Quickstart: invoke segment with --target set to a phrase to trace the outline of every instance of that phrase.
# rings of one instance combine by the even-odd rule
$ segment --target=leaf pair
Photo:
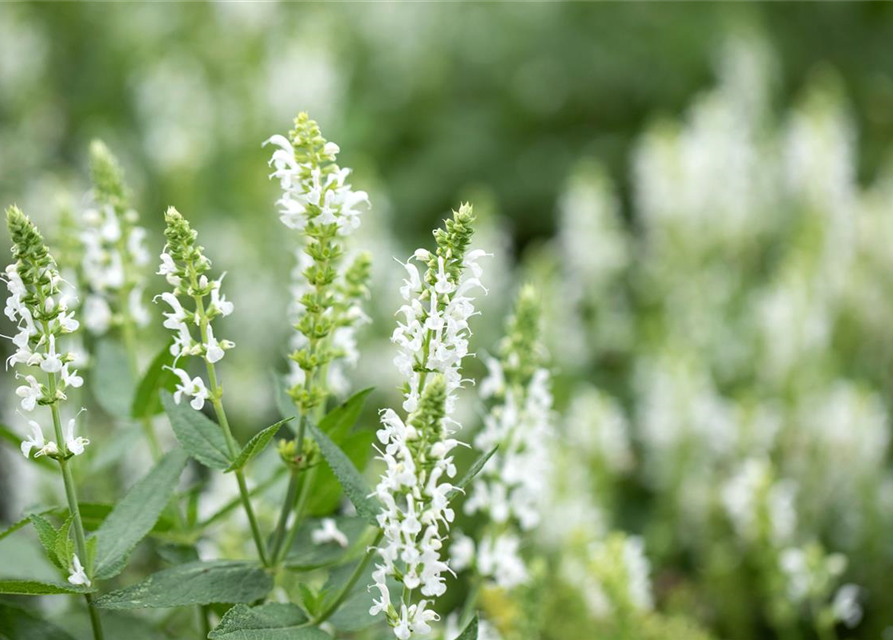
[[[200,463],[210,468],[228,472],[243,468],[250,460],[264,450],[282,426],[293,418],[289,417],[266,428],[254,436],[248,443],[234,458],[230,455],[228,446],[221,427],[202,413],[185,404],[177,404],[169,391],[162,391],[162,404],[168,416],[175,435],[185,451]]]

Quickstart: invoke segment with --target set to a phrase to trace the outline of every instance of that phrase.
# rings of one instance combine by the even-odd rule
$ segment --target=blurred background
[[[499,594],[484,600],[503,637],[581,638],[580,629],[601,628],[605,638],[893,638],[893,477],[889,461],[893,294],[893,6],[881,3],[801,5],[627,4],[219,4],[9,4],[0,6],[0,203],[18,202],[57,246],[65,243],[59,213],[83,209],[89,141],[101,137],[121,160],[154,255],[161,251],[162,211],[172,203],[193,221],[237,308],[226,332],[238,345],[224,365],[242,435],[274,413],[268,371],[284,367],[293,243],[277,220],[264,140],[289,129],[296,112],[306,110],[341,148],[339,160],[374,203],[355,242],[375,255],[370,327],[364,330],[353,386],[378,385],[377,406],[388,406],[398,382],[389,343],[402,269],[392,260],[430,242],[430,231],[460,200],[472,199],[481,218],[478,246],[494,252],[475,340],[479,353],[493,351],[517,283],[530,280],[540,287],[555,381],[557,438],[545,448],[559,470],[549,483],[553,525],[530,548],[532,558],[559,558],[536,569],[540,596],[526,592],[524,624]],[[612,532],[644,541],[650,599],[628,601],[607,587],[614,570],[601,553]],[[18,480],[22,459],[4,454],[0,515],[11,520],[36,499]],[[15,425],[11,374],[3,380],[2,418]],[[475,430],[482,410],[469,391],[464,423]],[[163,342],[160,321],[146,333],[147,359]]]

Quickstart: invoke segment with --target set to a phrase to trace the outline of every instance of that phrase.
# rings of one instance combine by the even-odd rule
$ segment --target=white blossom
[[[321,522],[321,527],[312,531],[311,536],[312,542],[318,545],[328,543],[335,543],[344,548],[348,547],[349,541],[346,535],[338,528],[337,523],[334,518],[324,518]]]
[[[87,576],[83,566],[82,565],[77,554],[74,554],[72,560],[72,566],[70,570],[70,575],[68,578],[68,582],[73,585],[91,587],[91,582]]]

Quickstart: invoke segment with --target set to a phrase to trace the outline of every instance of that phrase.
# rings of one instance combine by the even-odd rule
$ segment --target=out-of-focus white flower
[[[795,531],[797,519],[794,501],[796,491],[794,483],[789,480],[775,481],[771,467],[765,459],[752,458],[745,461],[738,473],[723,486],[721,493],[723,505],[739,536],[747,542],[756,542],[761,535],[768,535],[774,544],[782,544],[790,540]]]
[[[99,337],[115,326],[129,325],[146,326],[149,320],[142,298],[147,276],[143,268],[150,262],[150,255],[145,246],[146,230],[138,225],[138,213],[129,207],[122,169],[117,160],[103,143],[97,140],[90,147],[91,164],[94,186],[88,195],[90,204],[82,215],[80,239],[83,249],[81,268],[88,289],[85,301],[85,324],[90,332]]]
[[[311,534],[311,538],[314,544],[335,543],[344,548],[348,546],[349,541],[346,535],[338,529],[335,519],[331,518],[324,518],[321,523],[321,527],[314,530]]]
[[[835,619],[841,622],[849,628],[853,628],[858,625],[862,618],[863,614],[863,610],[859,602],[861,592],[861,588],[854,584],[848,583],[841,586],[835,594],[832,603],[832,609]]]

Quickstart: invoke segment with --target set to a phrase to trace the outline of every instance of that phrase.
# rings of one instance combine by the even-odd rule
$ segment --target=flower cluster
[[[641,538],[613,532],[607,539],[592,546],[588,570],[595,581],[589,586],[593,595],[598,594],[603,598],[603,615],[608,615],[613,612],[623,615],[628,612],[652,610],[653,606],[650,578],[650,564],[645,552]]]
[[[487,362],[489,374],[481,386],[481,393],[485,398],[494,397],[496,401],[485,419],[484,426],[475,439],[475,447],[483,452],[499,447],[479,475],[465,504],[466,513],[486,512],[497,528],[489,532],[479,546],[476,568],[480,575],[494,579],[502,588],[513,588],[527,580],[527,573],[518,553],[520,542],[508,523],[515,523],[524,532],[532,529],[540,522],[540,510],[550,471],[546,446],[552,431],[552,397],[549,387],[550,373],[541,366],[542,350],[540,343],[540,308],[535,290],[528,286],[521,289],[514,313],[509,320],[506,336],[501,347],[501,359],[490,358]],[[460,565],[471,562],[467,556]]]
[[[52,378],[52,385],[42,385],[33,374],[17,374],[25,383],[16,389],[23,410],[30,413],[38,405],[50,405],[66,398],[65,391],[68,387],[76,388],[82,386],[83,380],[71,366],[75,355],[62,349],[60,338],[77,331],[79,324],[69,306],[69,298],[60,292],[61,279],[54,260],[50,255],[38,230],[19,208],[12,206],[7,211],[7,225],[14,244],[13,251],[14,262],[5,269],[5,280],[9,295],[6,302],[5,315],[16,325],[18,332],[12,339],[17,351],[6,360],[8,364],[38,367]],[[43,441],[36,432],[33,439]]]
[[[137,212],[130,207],[121,169],[116,159],[102,142],[94,141],[91,146],[91,171],[94,185],[91,194],[91,206],[83,213],[81,239],[83,250],[81,266],[85,284],[89,289],[83,304],[84,322],[87,329],[95,335],[103,335],[113,327],[120,326],[129,331],[132,325],[145,326],[151,320],[143,301],[145,282],[141,268],[149,264],[151,257],[145,246],[146,230],[137,224],[139,218]]]
[[[400,312],[405,316],[392,338],[401,350],[395,362],[407,380],[403,406],[409,415],[405,422],[392,408],[382,412],[382,427],[376,434],[384,450],[378,451],[387,468],[374,492],[384,507],[378,518],[386,542],[378,549],[381,561],[372,575],[382,598],[369,610],[371,615],[384,612],[398,639],[405,640],[413,634],[427,634],[438,615],[428,608],[431,600],[445,593],[444,572],[450,569],[441,555],[444,535],[455,515],[448,502],[453,486],[448,480],[457,473],[451,453],[460,442],[452,437],[458,427],[452,416],[456,390],[461,384],[461,360],[467,353],[470,317],[474,312],[473,299],[466,294],[479,284],[480,269],[476,263],[484,252],[468,252],[474,218],[471,206],[464,204],[435,236],[438,247],[434,254],[419,249],[413,257],[428,264],[424,279],[412,263],[405,265],[409,276],[401,292],[406,302]],[[403,584],[404,594],[399,610],[391,603],[386,581],[391,576]],[[422,593],[417,603],[412,600],[416,588]]]
[[[288,228],[301,230],[304,244],[296,250],[296,266],[293,271],[291,315],[296,331],[291,341],[290,392],[303,411],[322,404],[330,390],[342,393],[346,388],[343,366],[355,364],[359,356],[355,339],[356,328],[368,320],[360,305],[366,295],[371,261],[368,254],[359,254],[345,267],[345,249],[343,239],[359,226],[361,206],[369,206],[368,195],[362,191],[355,191],[346,181],[351,169],[339,167],[335,162],[339,147],[323,138],[317,124],[305,113],[300,113],[288,137],[276,134],[264,143],[277,147],[269,163],[274,169],[271,176],[279,179],[283,194],[278,202],[281,220]],[[325,379],[316,380],[314,373],[325,370]]]
[[[69,298],[60,292],[61,277],[40,233],[31,221],[18,207],[12,206],[6,210],[7,227],[13,243],[12,254],[15,261],[5,269],[5,281],[9,293],[4,312],[19,331],[12,339],[17,349],[6,363],[30,368],[37,367],[45,374],[46,385],[40,382],[34,374],[16,375],[25,381],[16,391],[22,410],[30,414],[38,405],[51,407],[56,440],[47,440],[37,420],[28,420],[31,433],[20,445],[25,458],[46,456],[56,459],[64,466],[67,459],[84,453],[88,439],[75,435],[76,417],[70,420],[63,431],[59,417],[59,402],[67,398],[65,390],[82,386],[83,380],[70,365],[76,356],[62,348],[61,341],[80,327],[68,305]],[[69,580],[72,584],[89,586],[91,582],[75,553],[63,559],[71,568]]]
[[[233,342],[215,337],[212,322],[215,318],[229,316],[233,311],[234,307],[221,292],[222,277],[216,280],[210,280],[207,275],[211,265],[210,260],[204,256],[203,248],[196,243],[197,233],[177,210],[172,207],[165,212],[166,229],[165,236],[167,241],[161,259],[158,275],[163,275],[173,288],[173,292],[164,292],[157,297],[170,306],[170,311],[164,313],[164,326],[174,332],[174,341],[170,352],[178,359],[184,356],[202,356],[208,364],[214,364],[223,358],[226,351],[234,346]],[[209,391],[201,377],[191,378],[185,370],[176,366],[172,369],[180,380],[173,398],[178,404],[184,395],[192,398],[190,406],[199,411],[207,400],[212,399]],[[182,303],[184,299],[192,301],[185,308]]]
[[[790,480],[775,481],[771,465],[763,458],[752,458],[745,461],[738,473],[725,483],[721,492],[722,503],[736,531],[742,540],[749,542],[763,540],[778,544],[788,541],[795,531],[797,519],[794,500],[796,491],[795,484]]]

